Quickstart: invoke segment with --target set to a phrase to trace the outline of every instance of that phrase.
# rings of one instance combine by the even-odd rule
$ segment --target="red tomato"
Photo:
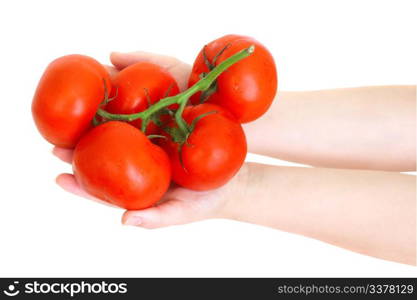
[[[113,89],[112,96],[115,96],[117,89],[117,97],[108,103],[105,109],[110,113],[121,114],[128,114],[137,113],[143,111],[149,107],[147,97],[148,96],[151,104],[152,104],[167,96],[172,96],[179,93],[179,89],[175,80],[166,70],[159,66],[148,62],[138,62],[124,69],[117,74],[113,81]],[[155,132],[155,125],[150,123],[147,130],[148,134]],[[130,123],[140,129],[142,121],[139,119]],[[170,106],[171,109],[177,108],[179,105]]]
[[[236,117],[239,122],[244,123],[250,122],[260,117],[267,111],[275,97],[277,88],[277,72],[273,58],[269,51],[261,44],[252,38],[238,35],[227,35],[208,44],[205,48],[206,56],[211,63],[217,65],[226,59],[239,51],[252,45],[255,45],[255,52],[250,56],[235,64],[219,76],[217,80],[217,87],[216,92],[207,99],[207,102],[217,104],[227,109]],[[196,59],[193,66],[189,81],[189,86],[195,84],[200,78],[200,73],[208,73],[209,69],[204,60],[203,51],[202,49]],[[191,98],[193,104],[200,103],[200,92]],[[221,52],[227,45],[227,47],[218,57],[213,63],[215,56]]]
[[[116,121],[109,121],[98,126],[87,133],[80,141],[75,148],[73,162],[74,173],[79,184],[90,194],[115,205],[131,210],[143,209],[152,206],[161,198],[168,188],[170,183],[170,164],[168,156],[161,148],[151,143],[141,131],[128,123]]]
[[[205,116],[198,120],[193,131],[189,136],[186,143],[183,144],[181,152],[182,164],[179,155],[179,146],[170,139],[158,139],[159,143],[169,155],[171,161],[173,181],[184,187],[195,190],[206,190],[218,188],[226,183],[237,173],[244,161],[247,152],[247,148],[245,136],[242,127],[228,111],[216,105],[210,104],[199,104],[201,105],[187,107],[184,111],[183,116],[186,122],[191,124],[194,119],[203,114],[209,112],[216,112]],[[175,122],[170,125],[174,126]]]
[[[87,56],[79,55],[67,55],[59,58],[55,60],[47,67],[39,83],[34,96],[32,104],[32,113],[38,129],[45,139],[56,146],[67,148],[73,148],[84,133],[90,128],[92,120],[97,110],[99,105],[104,98],[105,90],[104,85],[105,83],[109,92],[111,88],[109,74],[99,62]]]

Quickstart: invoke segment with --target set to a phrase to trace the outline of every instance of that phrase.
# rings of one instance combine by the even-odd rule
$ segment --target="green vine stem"
[[[182,117],[183,111],[190,97],[196,93],[205,91],[210,88],[210,87],[220,74],[234,64],[252,54],[256,48],[253,44],[251,46],[242,50],[231,56],[215,67],[204,77],[188,89],[174,96],[164,98],[152,105],[144,111],[132,114],[113,114],[108,112],[101,108],[98,109],[97,114],[109,120],[132,121],[138,119],[142,119],[142,123],[147,123],[153,114],[164,108],[173,104],[179,104],[179,108],[174,115],[179,128],[184,132],[189,132],[189,127]]]

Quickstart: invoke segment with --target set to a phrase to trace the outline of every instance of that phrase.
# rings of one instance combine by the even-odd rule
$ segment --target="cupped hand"
[[[241,191],[245,181],[247,167],[244,165],[238,175],[233,178],[228,184],[216,190],[201,192],[190,190],[176,186],[172,186],[158,203],[153,207],[141,210],[133,211],[126,211],[123,215],[122,220],[123,224],[129,225],[140,226],[146,228],[156,228],[187,223],[212,218],[224,218],[229,216],[231,204],[237,193]],[[121,53],[115,52],[111,54],[111,61],[114,67],[107,67],[112,77],[120,70],[130,65],[140,61],[146,61],[157,64],[165,68],[176,80],[181,90],[184,90],[187,86],[188,77],[190,72],[190,66],[173,57],[141,52]],[[109,204],[88,194],[77,182],[73,174],[60,174],[56,180],[58,185],[67,191],[76,195],[102,203]],[[65,162],[72,163],[73,150],[54,147],[53,154]]]
[[[228,218],[231,214],[232,203],[237,196],[242,190],[241,188],[246,180],[246,171],[247,167],[245,164],[238,174],[228,183],[224,186],[215,190],[201,192],[189,190],[178,186],[172,186],[158,203],[153,207],[141,210],[133,211],[127,211],[123,214],[122,219],[123,224],[138,226],[146,228],[158,228],[173,225],[179,225],[206,219],[215,218]],[[73,174],[64,173],[59,175],[56,180],[57,184],[65,190],[76,195],[108,205],[112,205],[88,194],[77,182]],[[62,160],[69,163],[72,163],[73,150],[55,147],[53,150],[53,154]]]

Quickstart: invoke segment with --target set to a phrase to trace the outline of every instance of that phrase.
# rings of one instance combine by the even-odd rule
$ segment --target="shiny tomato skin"
[[[168,96],[172,96],[179,93],[179,88],[174,78],[163,68],[155,64],[147,62],[139,62],[122,69],[113,79],[113,88],[112,96],[118,95],[116,98],[107,104],[106,109],[108,112],[118,114],[128,114],[137,113],[143,111],[149,107],[146,94],[148,94],[150,99],[150,103],[153,104],[166,96],[166,94],[169,90]],[[147,130],[147,134],[155,133],[156,129],[154,123],[149,123]],[[130,123],[140,129],[142,121],[139,119]],[[175,104],[168,108],[175,109],[179,106]]]
[[[217,80],[217,91],[208,98],[207,102],[217,104],[227,109],[236,117],[239,122],[244,123],[250,122],[260,117],[267,111],[275,97],[277,89],[277,73],[275,63],[273,58],[269,51],[260,43],[256,40],[250,37],[235,35],[227,35],[208,44],[205,48],[206,55],[210,62],[226,45],[230,45],[218,58],[215,64],[217,65],[229,57],[241,50],[245,49],[251,45],[255,45],[255,52],[248,57],[237,63],[221,74]],[[203,51],[201,50],[196,59],[193,66],[189,81],[189,87],[198,81],[201,73],[210,71],[204,62]],[[194,104],[199,103],[200,94],[196,94],[191,99]]]
[[[197,117],[202,114],[209,112],[217,112],[208,115],[202,118],[196,123],[194,131],[190,134],[187,141],[183,146],[181,152],[183,166],[181,163],[178,144],[174,143],[171,138],[163,139],[159,139],[158,142],[167,153],[171,160],[172,172],[172,180],[176,183],[186,188],[194,190],[209,190],[217,188],[228,182],[238,171],[244,162],[247,151],[246,139],[242,127],[230,113],[217,105],[205,103],[195,106],[190,106],[185,109],[183,115],[186,122],[190,124]]]
[[[218,53],[228,44],[229,44],[238,39],[242,37],[238,35],[229,34],[231,35],[226,35],[213,41],[206,45],[205,45],[204,49],[208,59],[211,61],[215,56]],[[192,70],[190,74],[188,86],[191,86],[200,80],[200,74],[204,73],[208,73],[210,71],[208,67],[204,62],[203,49],[201,49],[196,58],[192,67]],[[193,104],[199,104],[199,99],[200,93],[196,93],[191,99]]]
[[[169,158],[161,148],[151,143],[141,131],[128,123],[116,121],[109,121],[98,126],[87,133],[80,141],[75,148],[73,162],[73,169],[78,183],[89,193],[98,198],[123,208],[131,210],[135,210],[147,208],[155,204],[167,190],[170,184],[171,172]]]
[[[91,128],[91,122],[105,94],[104,83],[110,92],[111,86],[109,74],[101,64],[91,57],[76,54],[74,55],[69,55],[58,58],[48,65],[37,87],[32,103],[32,112],[35,123],[38,129],[44,138],[51,143],[57,146],[65,148],[73,148],[84,133]]]

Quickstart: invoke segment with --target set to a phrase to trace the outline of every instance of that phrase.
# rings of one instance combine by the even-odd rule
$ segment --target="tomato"
[[[215,92],[207,98],[207,102],[217,104],[227,109],[236,117],[239,122],[244,123],[250,122],[260,117],[267,111],[275,97],[277,88],[277,73],[274,60],[269,51],[260,43],[253,38],[236,35],[227,35],[208,44],[205,48],[206,57],[211,63],[215,65],[219,64],[229,57],[241,50],[255,44],[255,50],[253,54],[232,66],[218,77]],[[188,85],[191,86],[199,80],[202,73],[208,73],[209,69],[205,62],[202,49],[194,62]],[[193,104],[200,103],[200,92],[191,98]],[[217,54],[220,54],[215,62],[214,59]]]
[[[33,117],[38,129],[45,139],[56,146],[67,148],[73,148],[82,135],[91,127],[91,122],[105,94],[105,84],[109,92],[111,88],[109,75],[102,65],[94,59],[87,56],[79,55],[67,55],[59,58],[55,60],[47,67],[39,83],[34,96],[32,104],[32,111]]]
[[[206,190],[218,188],[223,185],[235,175],[243,163],[247,152],[247,148],[245,136],[242,127],[228,111],[216,105],[207,103],[194,106],[190,106],[185,109],[183,113],[184,120],[189,124],[200,115],[211,112],[214,112],[203,117],[196,122],[193,130],[179,152],[179,145],[170,138],[158,140],[159,144],[164,148],[170,157],[172,169],[172,178],[174,182],[184,187],[195,190]],[[175,126],[173,122],[170,126]]]
[[[128,114],[137,113],[143,111],[149,107],[147,97],[149,97],[149,102],[152,104],[167,96],[172,96],[179,93],[179,89],[175,80],[166,70],[159,66],[148,62],[139,62],[125,68],[116,75],[113,81],[113,89],[112,96],[114,97],[117,92],[117,97],[108,103],[105,109],[110,113],[121,114]],[[148,134],[155,132],[155,124],[149,123],[147,130]],[[130,123],[140,129],[142,121],[139,119]],[[171,109],[176,109],[178,105],[170,106]]]
[[[169,187],[171,170],[169,158],[163,150],[149,141],[141,131],[128,123],[116,121],[109,121],[98,126],[91,130],[82,138],[75,148],[73,162],[74,174],[79,184],[90,194],[115,205],[131,210],[143,209],[154,205],[163,195]]]

